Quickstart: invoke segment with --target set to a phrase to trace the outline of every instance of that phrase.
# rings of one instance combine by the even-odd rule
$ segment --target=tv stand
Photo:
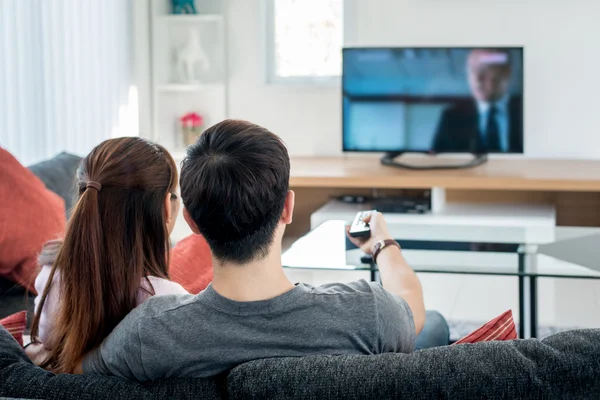
[[[487,154],[473,154],[473,159],[472,159],[465,163],[434,165],[417,165],[404,163],[396,161],[395,159],[405,153],[401,152],[392,152],[390,153],[386,153],[381,160],[382,165],[383,165],[412,170],[433,170],[456,169],[461,169],[472,168],[484,164],[488,159]]]

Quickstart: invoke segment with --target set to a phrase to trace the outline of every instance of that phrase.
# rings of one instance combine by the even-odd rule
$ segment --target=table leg
[[[537,277],[534,276],[530,277],[530,313],[529,318],[530,316],[530,330],[532,338],[537,338],[538,333],[537,330],[538,326],[537,313]]]
[[[377,280],[377,274],[376,265],[372,262],[371,261],[370,268],[370,278],[371,282],[376,282]]]
[[[525,320],[526,322],[525,313],[525,277],[521,275],[518,277],[519,283],[519,338],[525,338],[526,331],[525,328]],[[525,270],[525,254],[519,253],[518,256],[518,269],[519,273],[523,273]]]

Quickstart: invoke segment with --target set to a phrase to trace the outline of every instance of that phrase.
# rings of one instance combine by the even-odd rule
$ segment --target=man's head
[[[511,74],[511,63],[509,50],[503,49],[477,49],[470,52],[467,62],[467,70],[469,83],[472,93],[476,100],[484,102],[494,102],[499,100],[507,93]]]
[[[289,191],[290,162],[286,148],[280,138],[263,127],[245,121],[235,120],[225,120],[207,129],[189,149],[182,165],[180,185],[186,220],[193,230],[202,234],[210,246],[214,257],[223,262],[242,264],[266,257],[276,237],[280,240],[286,224],[291,222],[294,199],[293,192]]]

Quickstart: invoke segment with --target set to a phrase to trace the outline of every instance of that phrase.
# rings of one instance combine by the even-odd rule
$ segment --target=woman
[[[64,240],[47,244],[39,260],[44,265],[36,281],[38,295],[31,335],[34,342],[43,344],[44,349],[36,359],[41,358],[40,366],[59,373],[73,373],[85,354],[96,347],[131,310],[152,295],[187,293],[180,285],[168,280],[169,250],[169,236],[174,226],[179,207],[179,201],[176,193],[178,177],[174,160],[164,148],[140,138],[130,137],[108,140],[97,146],[82,162],[77,174],[79,199],[72,212]]]

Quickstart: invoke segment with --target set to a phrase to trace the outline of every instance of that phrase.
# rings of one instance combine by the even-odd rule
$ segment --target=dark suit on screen
[[[488,152],[485,140],[485,128],[483,128],[480,106],[474,101],[467,104],[452,106],[443,111],[434,139],[432,148],[435,153],[450,152],[469,152],[480,154]],[[522,99],[517,97],[509,97],[503,110],[507,122],[505,127],[507,144],[500,152],[518,153],[523,152],[523,130]]]

